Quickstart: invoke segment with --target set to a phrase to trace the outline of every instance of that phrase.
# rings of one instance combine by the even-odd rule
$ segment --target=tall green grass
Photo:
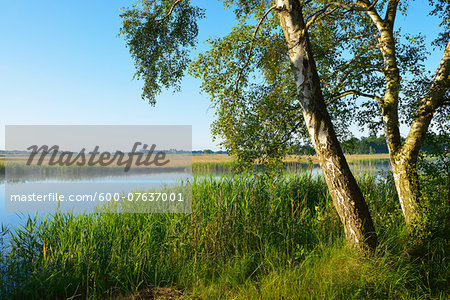
[[[192,163],[192,171],[195,173],[217,173],[215,174],[229,173],[233,171],[236,165],[237,164],[233,161],[225,161],[221,162],[196,162]]]
[[[449,272],[448,252],[443,241],[438,247],[432,241],[421,249],[432,250],[433,254],[428,256],[415,253],[406,236],[392,180],[377,180],[372,176],[360,177],[360,183],[374,217],[381,241],[378,254],[372,257],[361,258],[358,254],[345,247],[342,227],[333,207],[324,180],[306,175],[290,175],[271,180],[263,177],[247,176],[198,177],[192,182],[193,198],[193,214],[93,214],[85,215],[57,214],[49,218],[31,218],[21,227],[12,229],[10,254],[2,257],[4,266],[1,270],[0,294],[6,298],[63,298],[72,297],[105,298],[131,294],[148,286],[170,286],[186,291],[187,297],[198,298],[342,298],[401,298],[444,297],[449,293],[447,284]]]
[[[377,158],[373,159],[369,158],[367,159],[352,159],[349,163],[351,169],[354,174],[366,174],[377,175],[378,170],[388,170],[390,165],[389,159]],[[223,161],[221,162],[194,162],[192,165],[192,170],[194,174],[200,174],[209,173],[221,175],[224,174],[229,174],[237,169],[238,165],[235,161]],[[291,161],[283,162],[282,169],[287,173],[299,173],[310,172],[316,169],[320,169],[320,165],[310,160],[309,162],[305,161]],[[253,166],[257,170],[262,169],[262,166],[257,164]]]

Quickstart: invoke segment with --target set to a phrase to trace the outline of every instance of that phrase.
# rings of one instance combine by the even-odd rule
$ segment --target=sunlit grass
[[[325,184],[321,177],[313,177],[308,173],[287,175],[273,180],[256,176],[216,176],[196,177],[192,183],[193,199],[193,214],[93,214],[85,215],[57,214],[49,218],[30,218],[22,226],[12,229],[10,254],[1,256],[4,265],[0,282],[1,296],[19,298],[65,298],[74,296],[100,298],[132,294],[141,289],[151,286],[168,286],[183,290],[188,298],[235,298],[239,299],[258,298],[266,299],[299,298],[412,298],[445,297],[448,293],[447,281],[449,273],[448,254],[445,241],[422,248],[426,255],[414,254],[407,238],[392,179],[381,180],[369,175],[360,178],[359,182],[373,215],[381,243],[378,254],[363,259],[355,252],[345,247],[342,227],[333,207]]]

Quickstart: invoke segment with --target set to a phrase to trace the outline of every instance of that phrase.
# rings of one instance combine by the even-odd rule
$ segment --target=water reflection
[[[21,170],[14,170],[14,172],[8,173],[8,182],[12,181],[18,184],[32,181],[48,183],[106,183],[115,185],[120,192],[124,192],[121,188],[123,182],[134,182],[143,185],[161,182],[173,180],[186,180],[190,175],[192,171],[184,168],[161,171],[161,169],[156,172],[149,169],[134,169],[125,175],[122,169],[106,168],[100,168],[87,170],[86,166],[60,169],[56,168],[46,168],[44,173],[38,174],[34,177],[29,175],[25,181],[21,175]],[[384,173],[390,170],[390,163],[388,159],[369,160],[350,161],[349,165],[354,175],[357,177],[363,174],[370,174],[376,176],[380,176]],[[28,214],[14,214],[5,212],[5,176],[0,176],[0,223],[16,226],[23,220],[27,218]],[[208,174],[208,176],[219,176],[231,173],[233,168],[232,164],[194,164],[192,170],[194,175],[203,176],[198,174]],[[285,171],[289,174],[309,173],[312,176],[318,176],[322,175],[319,164],[290,162],[285,164]]]

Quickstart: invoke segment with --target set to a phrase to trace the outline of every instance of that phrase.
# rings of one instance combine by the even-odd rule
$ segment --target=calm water
[[[41,186],[46,186],[46,190],[55,184],[55,191],[62,189],[65,192],[72,193],[76,190],[76,194],[92,194],[96,192],[114,193],[118,193],[122,194],[135,191],[149,190],[153,188],[158,188],[166,184],[175,184],[192,176],[187,173],[165,173],[163,174],[141,174],[125,176],[104,176],[84,178],[78,178],[75,180],[61,180],[53,178],[47,178],[46,180],[12,183],[8,183],[9,187],[24,193],[32,193]],[[25,222],[29,215],[34,216],[36,213],[10,213],[5,200],[5,178],[0,179],[0,223],[11,227],[15,227]],[[87,204],[83,206],[79,203],[71,204],[73,208],[66,209],[78,213],[85,210],[92,211],[94,207],[93,204]],[[46,206],[47,210],[54,212],[58,204],[56,202],[52,207]],[[39,216],[45,216],[49,212],[36,214]],[[36,209],[30,207],[30,211],[34,212]],[[29,203],[23,203],[29,207]]]
[[[66,183],[71,182],[79,184],[85,184],[86,189],[94,183],[109,183],[108,188],[111,189],[107,192],[115,193],[130,192],[124,190],[123,182],[133,182],[136,186],[136,190],[143,190],[148,189],[156,184],[167,183],[172,181],[181,180],[190,176],[186,173],[174,173],[170,174],[144,174],[130,175],[125,178],[122,176],[102,176],[86,178],[79,178],[75,180],[67,181],[58,180],[50,178],[42,183]],[[388,160],[378,160],[376,161],[366,161],[355,163],[349,163],[353,173],[357,176],[365,173],[369,173],[373,175],[379,175],[389,170],[390,165]],[[6,213],[5,206],[5,181],[4,178],[0,181],[0,223],[11,227],[15,227],[21,224],[28,218],[28,214]],[[296,165],[288,172],[300,172],[305,171],[310,172],[315,176],[321,175],[321,171],[318,165],[308,166],[303,164],[301,165]],[[220,176],[223,172],[217,169],[216,175]],[[85,191],[78,191],[77,192],[82,193]],[[43,213],[39,215],[45,215]]]

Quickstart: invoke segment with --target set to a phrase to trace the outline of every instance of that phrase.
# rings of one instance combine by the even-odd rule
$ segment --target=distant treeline
[[[358,138],[354,137],[340,144],[345,154],[370,154],[385,153],[389,153],[385,139],[383,136],[378,137],[376,136],[370,136],[368,137],[364,137]],[[292,154],[303,155],[315,155],[315,151],[313,147],[309,145],[304,145],[296,147]]]
[[[192,154],[226,154],[229,152],[225,151],[215,151],[208,149],[204,149],[206,150],[196,150],[192,151]]]
[[[345,154],[385,154],[389,153],[385,138],[384,136],[380,136],[370,135],[372,136],[358,138],[354,137],[340,144]],[[437,152],[448,151],[450,146],[449,144],[449,137],[441,134],[429,134],[423,144],[421,150],[429,153],[432,152]],[[296,151],[293,151],[294,154],[299,154],[314,155],[315,151],[313,147],[309,146],[299,146]],[[401,137],[403,143],[406,138]]]
[[[354,137],[342,143],[342,147],[344,152],[348,154],[370,154],[385,153],[389,153],[389,152],[384,135],[379,137],[373,135],[366,137],[361,137],[361,139]]]
[[[361,139],[354,137],[349,140],[344,142],[341,144],[344,152],[348,154],[369,154],[384,153],[388,153],[387,145],[384,137],[382,136],[379,137],[375,136],[370,136],[368,137],[361,137]],[[293,150],[291,154],[304,155],[314,155],[315,151],[313,147],[308,145],[304,145],[300,146],[297,146],[295,150]],[[226,154],[226,151],[214,151],[207,149],[200,151],[192,151],[193,154]]]

